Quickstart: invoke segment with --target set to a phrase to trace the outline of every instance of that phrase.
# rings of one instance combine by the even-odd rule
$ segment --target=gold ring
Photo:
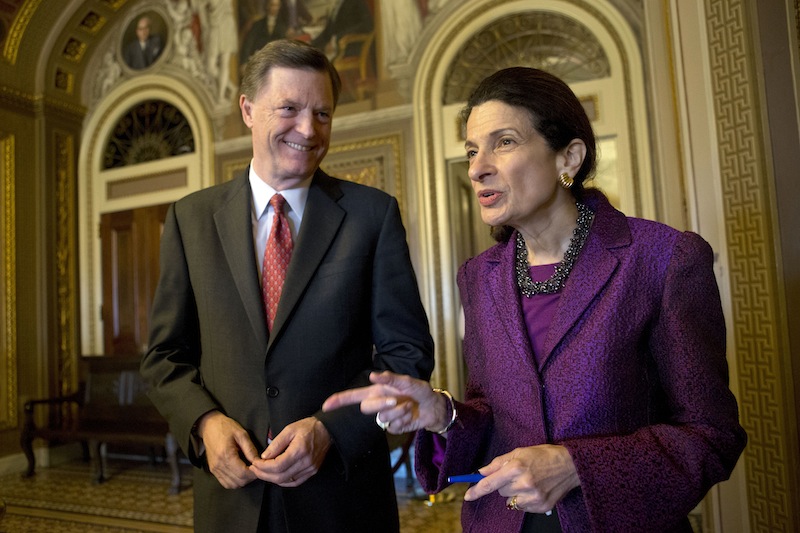
[[[517,495],[513,495],[511,499],[507,504],[507,509],[517,511],[521,511],[517,504]]]

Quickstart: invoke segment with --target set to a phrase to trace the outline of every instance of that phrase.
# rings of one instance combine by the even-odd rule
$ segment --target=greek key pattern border
[[[781,338],[777,306],[776,258],[773,251],[773,231],[769,205],[767,175],[761,138],[758,90],[750,46],[746,4],[744,0],[705,0],[713,94],[719,144],[719,157],[730,272],[735,345],[740,389],[740,407],[742,423],[750,436],[745,458],[751,531],[796,531],[790,509],[798,504],[790,502],[785,424],[782,417],[786,391],[781,380]]]

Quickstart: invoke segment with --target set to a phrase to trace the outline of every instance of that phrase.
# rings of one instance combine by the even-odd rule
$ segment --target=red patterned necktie
[[[263,299],[267,315],[267,326],[271,332],[292,252],[293,246],[291,233],[288,221],[283,211],[286,198],[276,193],[269,201],[274,210],[274,218],[266,246],[262,270],[262,289]]]

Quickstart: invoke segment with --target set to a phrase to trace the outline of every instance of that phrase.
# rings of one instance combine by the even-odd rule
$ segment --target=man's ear
[[[253,122],[254,122],[253,115],[253,104],[249,101],[245,95],[240,96],[239,104],[243,120],[245,124],[248,128],[252,128]]]
[[[559,161],[559,173],[565,172],[571,176],[575,176],[580,169],[586,155],[587,149],[583,140],[577,138],[574,139],[561,151]]]

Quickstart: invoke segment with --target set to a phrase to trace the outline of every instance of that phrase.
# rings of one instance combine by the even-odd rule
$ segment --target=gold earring
[[[566,172],[559,174],[559,181],[561,185],[564,189],[569,189],[573,186],[574,182],[574,179],[569,176]]]

